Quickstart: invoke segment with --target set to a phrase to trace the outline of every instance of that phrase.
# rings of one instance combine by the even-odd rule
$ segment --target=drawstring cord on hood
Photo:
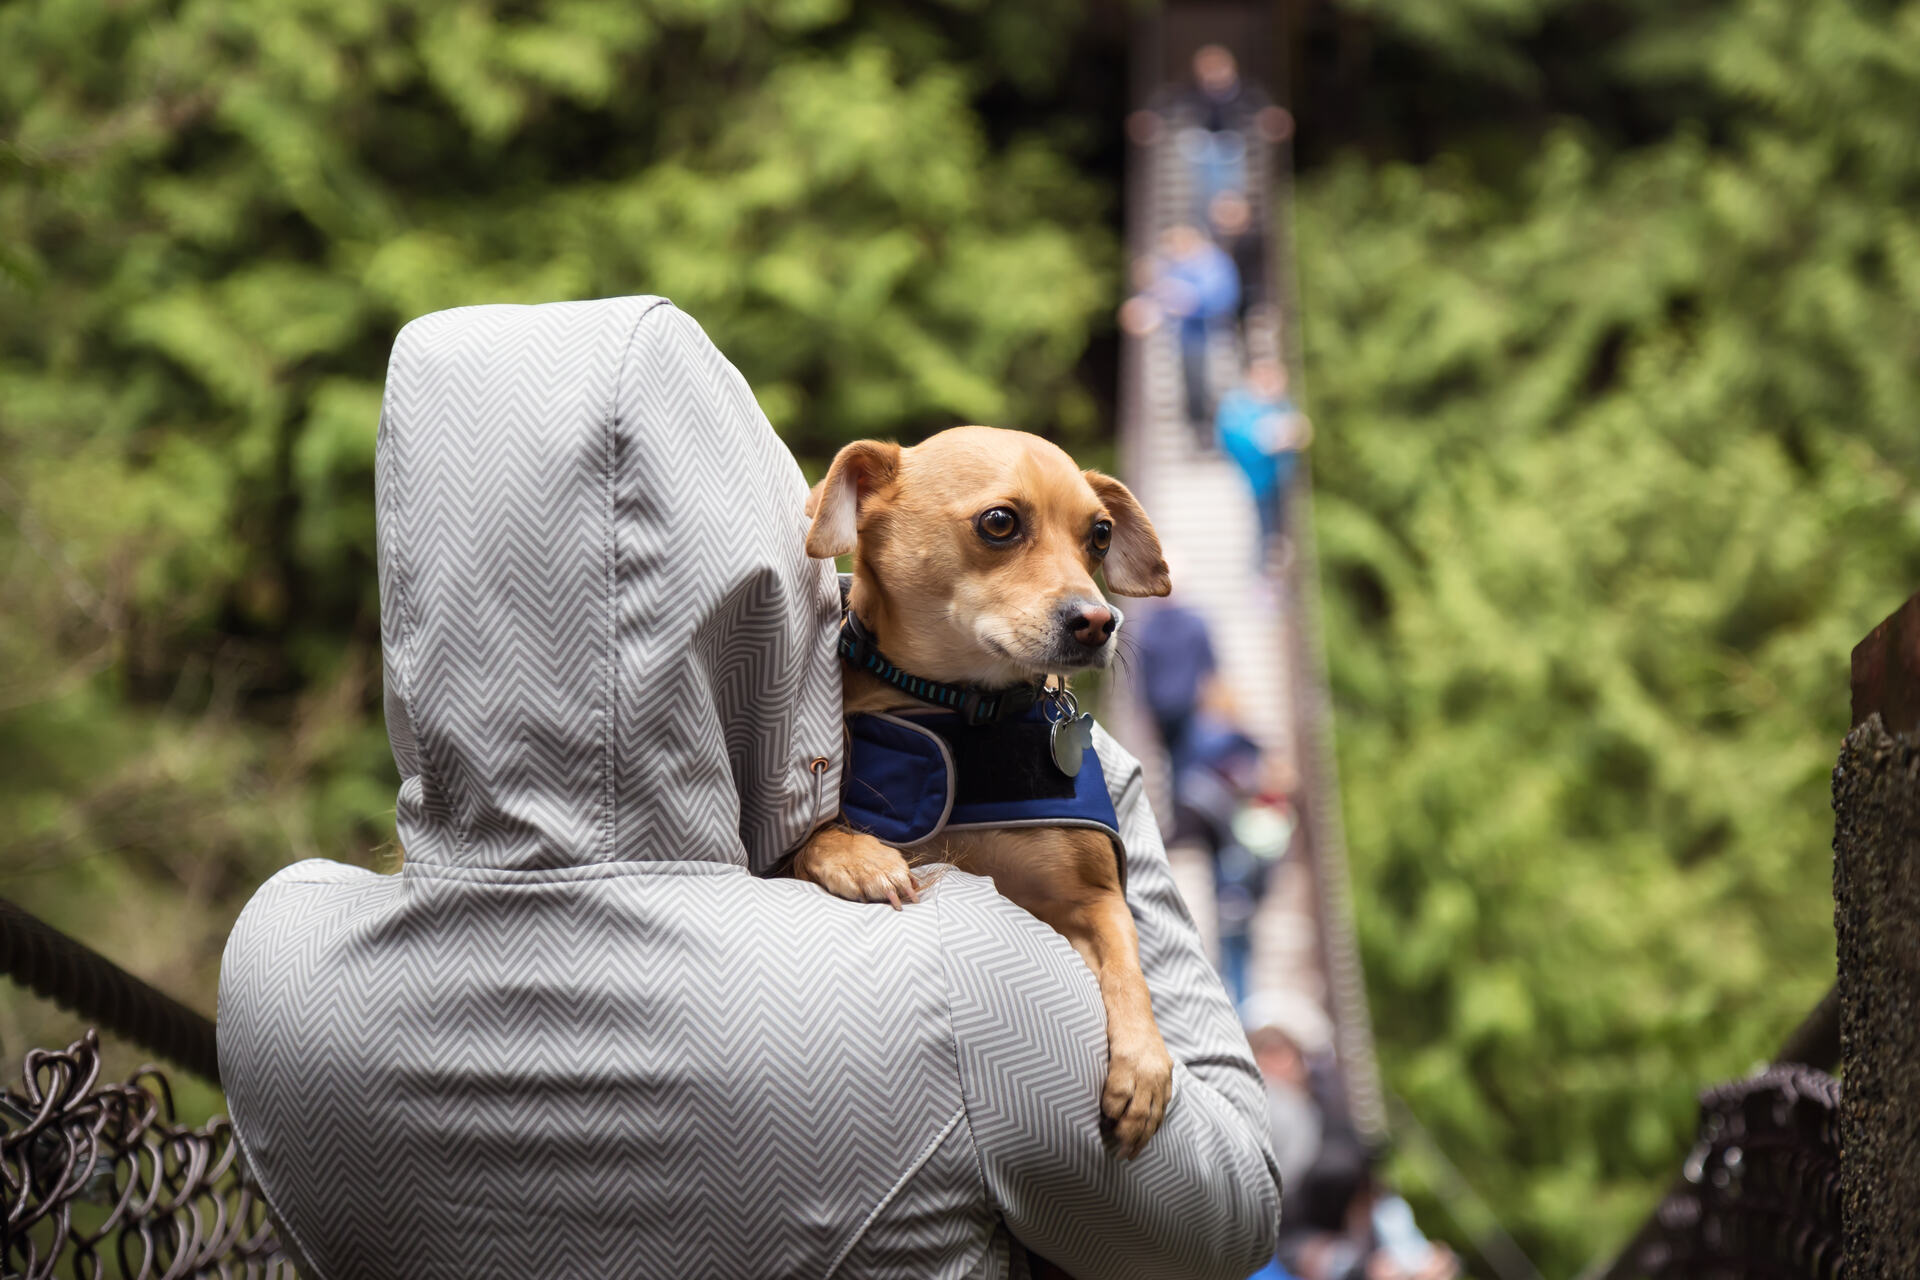
[[[831,766],[831,760],[825,756],[815,756],[808,765],[814,779],[814,791],[813,812],[816,816],[828,810],[828,798],[826,792],[826,778]],[[837,810],[838,806],[836,802],[832,807]]]

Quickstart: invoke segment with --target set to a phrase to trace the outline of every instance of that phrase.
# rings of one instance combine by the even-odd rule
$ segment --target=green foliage
[[[1696,1090],[1764,1060],[1832,979],[1828,777],[1846,721],[1850,646],[1920,583],[1920,218],[1920,145],[1902,120],[1920,84],[1920,6],[1746,0],[1719,6],[1688,52],[1625,65],[1626,83],[1688,81],[1715,121],[1683,117],[1645,146],[1608,142],[1606,122],[1559,118],[1526,139],[1531,155],[1517,171],[1486,172],[1487,148],[1414,166],[1340,161],[1305,181],[1299,206],[1305,349],[1319,431],[1315,468],[1341,756],[1365,952],[1387,1077],[1552,1276],[1571,1274],[1643,1217],[1689,1140]],[[1476,4],[1417,7],[1428,24],[1546,6]]]
[[[1099,424],[1074,365],[1110,306],[1115,248],[1104,191],[1077,171],[1073,140],[1050,128],[1044,93],[1081,16],[1071,2],[874,4],[834,0],[325,0],[90,3],[30,0],[0,14],[0,465],[0,764],[0,888],[208,1008],[220,943],[244,896],[279,864],[301,856],[369,857],[390,839],[393,781],[378,713],[371,467],[386,347],[409,317],[464,303],[664,293],[695,315],[743,370],[786,437],[812,461],[860,434],[908,434],[961,419],[1022,423],[1083,444]],[[1030,129],[990,129],[976,103],[987,95],[1029,106]],[[7,1046],[30,1032],[0,1020]]]

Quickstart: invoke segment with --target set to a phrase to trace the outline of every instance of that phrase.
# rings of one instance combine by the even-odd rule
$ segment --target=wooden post
[[[1914,733],[1920,730],[1920,594],[1915,595],[1874,629],[1852,651],[1852,724],[1859,727],[1871,714],[1879,714],[1888,733]]]
[[[1840,1139],[1844,1254],[1850,1280],[1901,1280],[1920,1275],[1920,1061],[1920,595],[1914,596],[1865,638],[1852,652],[1852,728],[1834,773],[1833,800],[1836,817],[1834,880],[1842,1066]]]

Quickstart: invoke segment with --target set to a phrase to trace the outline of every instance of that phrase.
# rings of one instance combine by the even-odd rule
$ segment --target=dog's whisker
[[[1115,637],[1114,644],[1113,657],[1108,669],[1115,674],[1130,674],[1133,661],[1140,655],[1139,640],[1124,630]]]

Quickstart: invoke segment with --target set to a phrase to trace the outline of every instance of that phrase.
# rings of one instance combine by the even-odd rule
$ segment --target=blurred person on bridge
[[[1212,864],[1219,972],[1235,1002],[1245,1001],[1251,989],[1252,929],[1270,882],[1272,868],[1289,850],[1295,823],[1290,798],[1290,773],[1278,757],[1268,753],[1240,726],[1225,684],[1213,680],[1188,727],[1183,749],[1175,759],[1175,838],[1196,841],[1206,850]]]
[[[1288,376],[1284,364],[1269,357],[1252,361],[1242,384],[1222,397],[1214,423],[1219,447],[1231,458],[1244,476],[1254,501],[1259,524],[1255,564],[1264,569],[1273,563],[1272,553],[1285,537],[1288,493],[1302,453],[1312,441],[1311,423],[1288,396]]]
[[[1252,137],[1270,143],[1284,140],[1292,131],[1292,118],[1260,89],[1243,80],[1235,55],[1223,45],[1212,43],[1197,48],[1192,58],[1192,82],[1161,91],[1147,110],[1130,117],[1128,129],[1135,141],[1145,145],[1157,140],[1163,127],[1172,129],[1178,149],[1190,166],[1197,215],[1203,214],[1215,196],[1224,191],[1247,190],[1247,148]]]
[[[1140,338],[1153,331],[1166,318],[1178,324],[1186,415],[1202,449],[1212,446],[1212,396],[1207,354],[1216,335],[1229,335],[1238,309],[1241,284],[1233,259],[1196,226],[1181,224],[1162,232],[1156,253],[1136,267],[1136,284],[1142,291],[1123,306],[1119,321],[1128,332]]]
[[[1202,614],[1173,596],[1151,612],[1138,631],[1138,656],[1141,691],[1169,764],[1176,807],[1179,801],[1179,783],[1189,729],[1200,707],[1206,686],[1218,669],[1209,626]]]
[[[1432,1243],[1420,1232],[1405,1201],[1379,1183],[1376,1151],[1345,1133],[1328,1136],[1309,1169],[1286,1194],[1278,1259],[1297,1280],[1455,1280],[1461,1274],[1458,1259],[1445,1245]]]
[[[1242,1004],[1242,1021],[1266,1088],[1271,1139],[1284,1188],[1294,1187],[1314,1164],[1327,1128],[1324,1103],[1316,1094],[1310,1061],[1330,1054],[1332,1021],[1313,999],[1297,989],[1282,989],[1250,995]]]
[[[1360,1258],[1366,1280],[1449,1280],[1459,1272],[1453,1253],[1428,1241],[1418,1228],[1408,1202],[1373,1178],[1374,1155],[1354,1130],[1347,1109],[1334,1048],[1332,1021],[1320,1004],[1301,989],[1283,988],[1251,996],[1241,1005],[1242,1020],[1267,1090],[1271,1140],[1287,1194],[1283,1220],[1301,1220],[1298,1232],[1283,1228],[1281,1253],[1305,1280],[1354,1275],[1341,1259]]]
[[[1220,677],[1209,625],[1200,611],[1171,599],[1152,612],[1139,628],[1138,683],[1167,755],[1173,806],[1173,838],[1196,842],[1206,851],[1213,871],[1218,967],[1231,997],[1238,1003],[1248,997],[1252,923],[1265,894],[1272,866],[1288,852],[1296,823],[1291,797],[1296,780],[1287,760],[1266,751],[1241,727],[1229,687]]]
[[[1207,208],[1207,224],[1214,241],[1233,261],[1240,283],[1238,314],[1244,332],[1250,313],[1268,302],[1267,239],[1255,224],[1249,196],[1241,190],[1225,190],[1214,196]]]

